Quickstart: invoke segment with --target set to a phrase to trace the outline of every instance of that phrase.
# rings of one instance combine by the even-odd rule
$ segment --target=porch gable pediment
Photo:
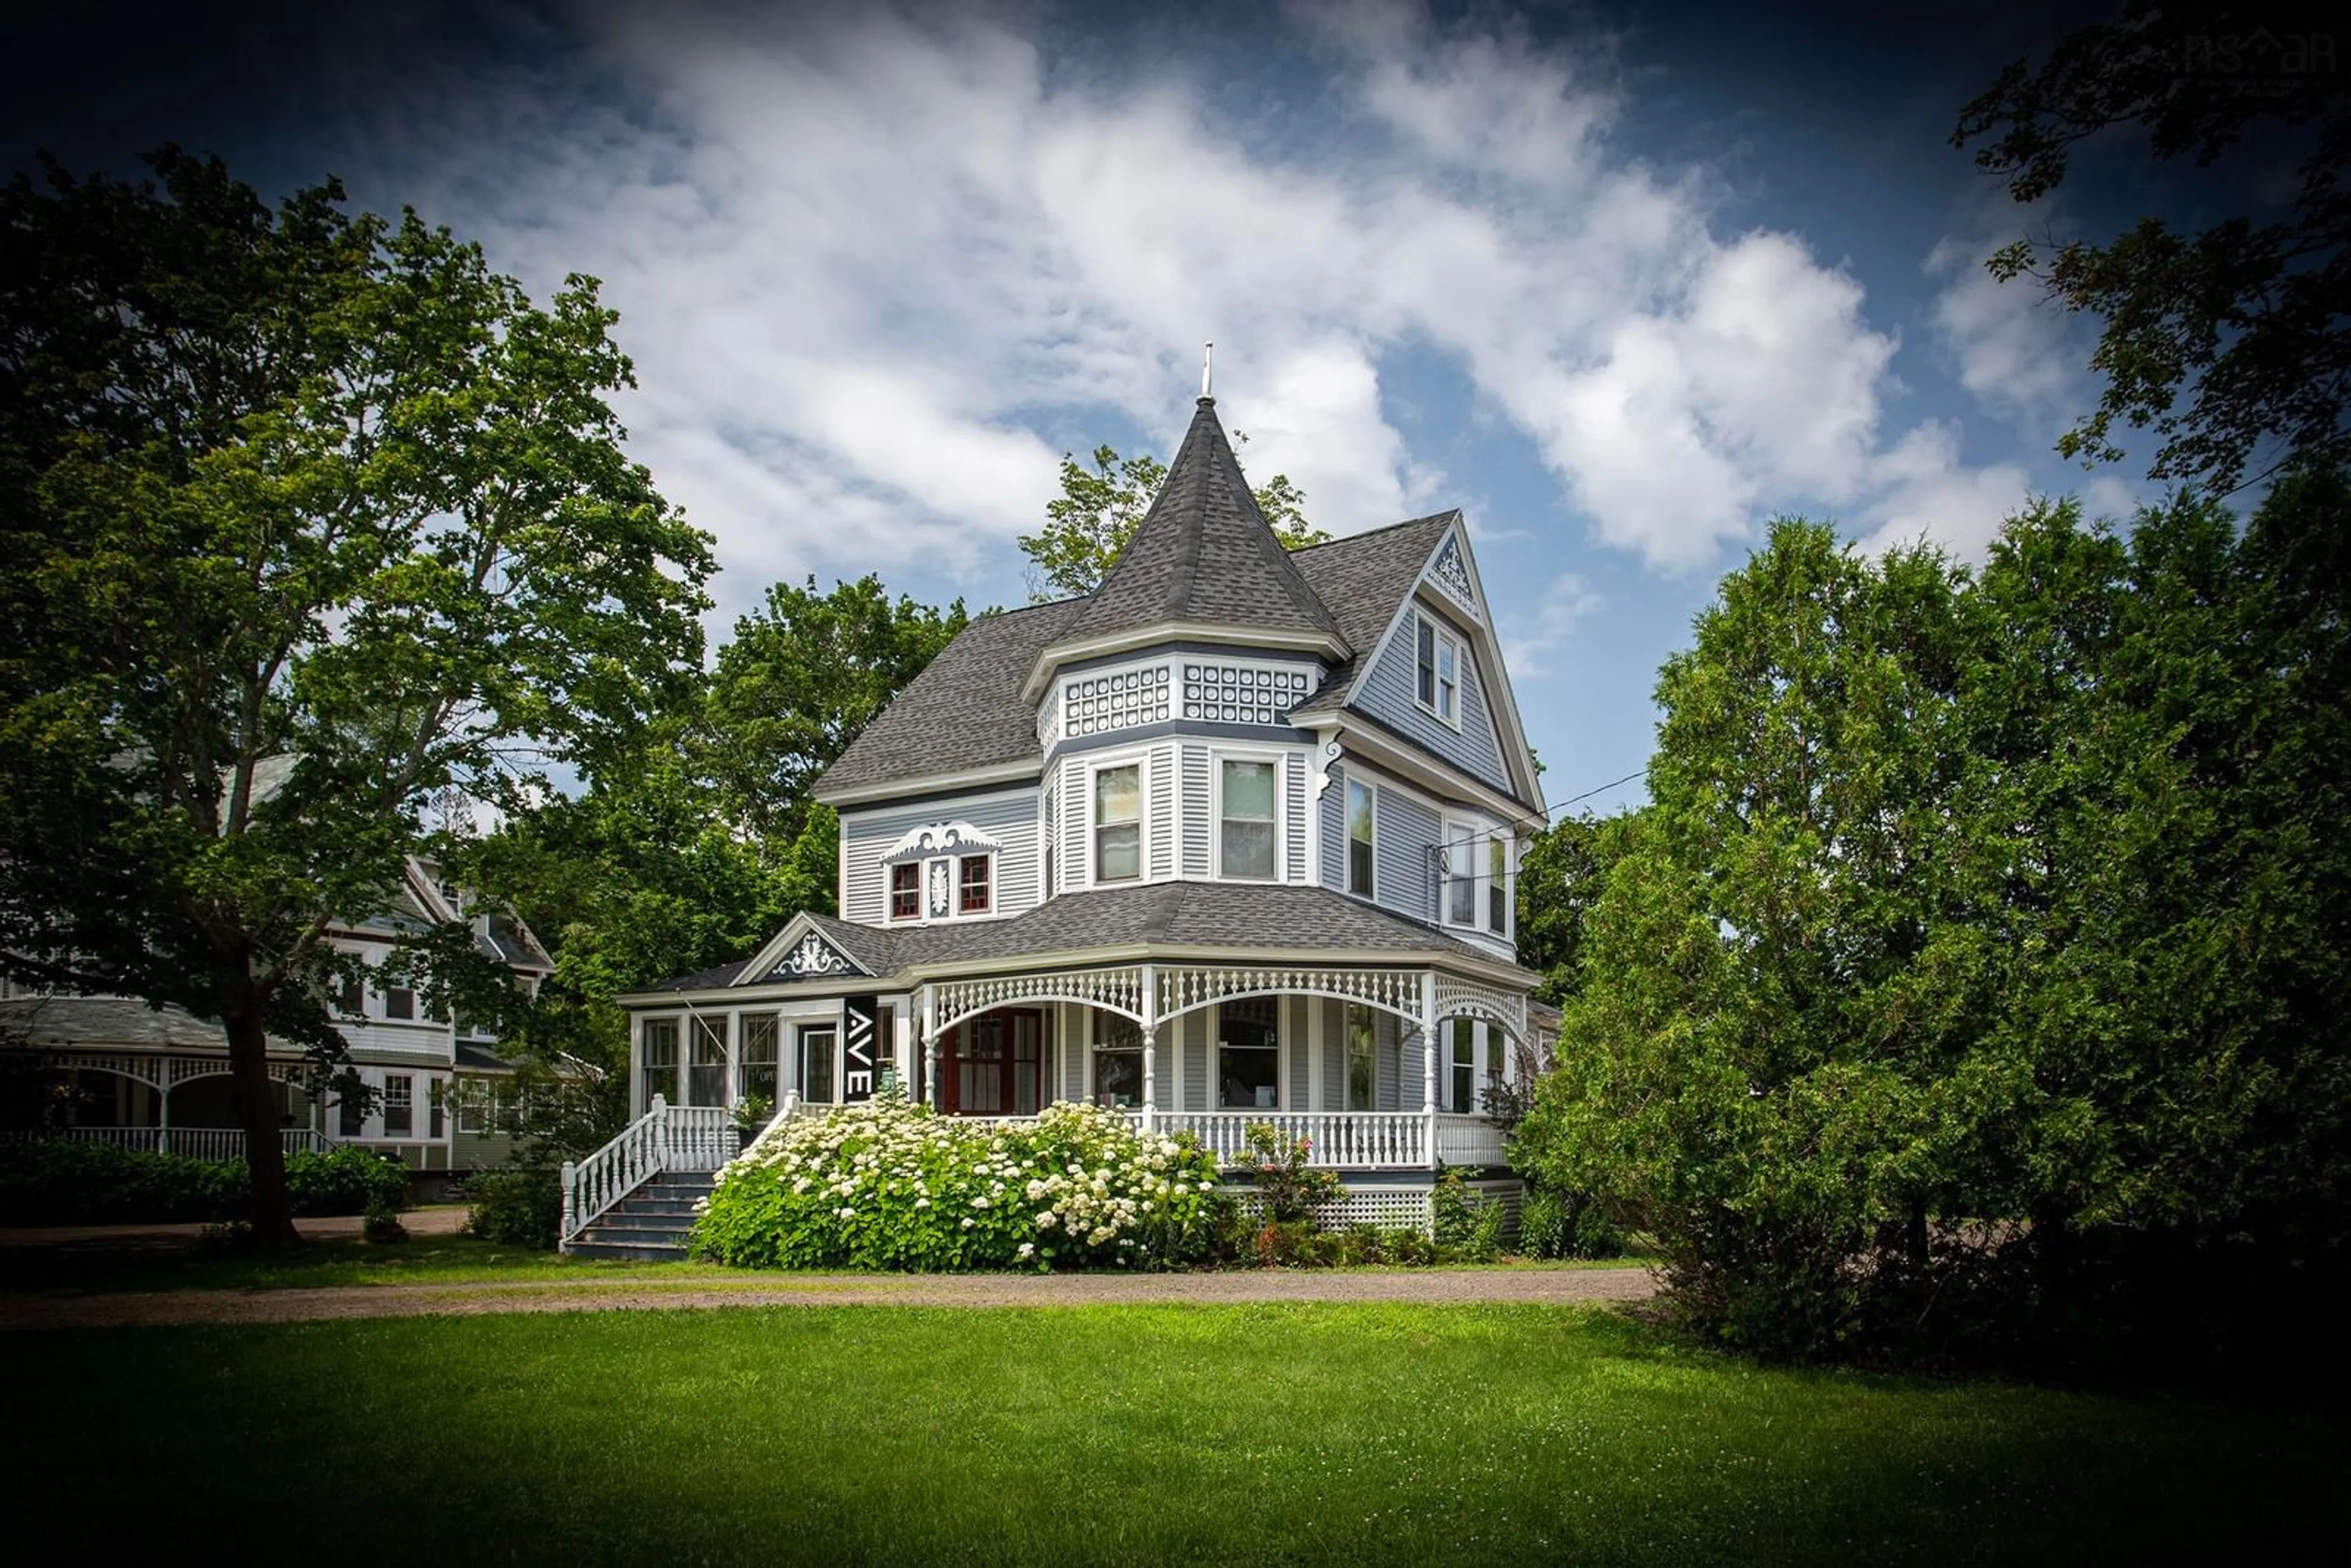
[[[808,980],[849,977],[870,977],[872,972],[825,935],[813,918],[804,913],[795,916],[744,969],[732,984],[738,987],[774,981]]]

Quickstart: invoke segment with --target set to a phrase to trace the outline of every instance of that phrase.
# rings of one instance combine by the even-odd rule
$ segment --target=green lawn
[[[10,1489],[82,1532],[87,1557],[228,1548],[241,1528],[257,1552],[380,1561],[1333,1562],[2048,1560],[2070,1563],[2253,1556],[2351,1538],[2351,1436],[2342,1419],[2026,1389],[1771,1371],[1675,1347],[1626,1320],[1577,1309],[1305,1305],[974,1311],[827,1308],[392,1320],[260,1327],[12,1335],[0,1375],[9,1411],[0,1463]]]

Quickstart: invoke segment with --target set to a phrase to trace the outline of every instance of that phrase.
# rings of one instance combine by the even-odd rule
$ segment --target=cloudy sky
[[[1959,105],[2070,19],[2043,7],[1980,8],[1943,22],[1891,24],[1861,6],[1427,10],[1416,2],[1207,6],[637,6],[586,4],[159,12],[144,25],[98,6],[44,23],[1,123],[15,163],[45,146],[76,167],[133,170],[137,151],[167,140],[218,153],[268,194],[336,172],[366,206],[409,204],[473,237],[539,293],[574,269],[601,277],[642,385],[623,406],[634,453],[720,545],[718,633],[775,579],[879,574],[917,598],[1017,604],[1027,591],[1015,535],[1038,524],[1065,449],[1169,450],[1189,415],[1203,339],[1216,340],[1217,404],[1252,476],[1289,475],[1316,524],[1343,534],[1456,505],[1467,511],[1553,802],[1639,769],[1650,750],[1654,669],[1775,513],[1828,517],[1862,542],[1930,536],[1970,555],[2030,491],[2074,491],[2108,513],[2131,502],[2134,470],[2084,474],[2049,448],[2089,398],[2082,330],[1983,275],[1980,258],[2027,223],[2113,229],[2139,194],[2117,183],[2073,190],[2053,214],[2020,214],[1946,142]]]

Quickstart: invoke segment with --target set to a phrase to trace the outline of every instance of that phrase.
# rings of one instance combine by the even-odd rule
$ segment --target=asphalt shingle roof
[[[1231,949],[1237,963],[1267,951],[1327,950],[1395,954],[1400,962],[1434,951],[1495,961],[1493,956],[1433,928],[1331,890],[1310,886],[1168,883],[1061,894],[1014,918],[878,929],[813,915],[820,932],[876,977],[896,976],[916,967],[1113,947],[1144,946]],[[665,982],[653,990],[715,990],[734,983],[747,966],[739,963]]]
[[[819,782],[820,794],[941,773],[1040,759],[1034,706],[1021,698],[1020,690],[1044,647],[1061,637],[1086,601],[1067,600],[981,617],[970,622],[863,730]]]
[[[1072,639],[1091,639],[1168,622],[1335,634],[1338,623],[1268,526],[1239,468],[1208,398],[1203,398],[1161,487],[1144,519],[1069,632]]]
[[[1332,612],[1354,656],[1336,667],[1301,707],[1310,707],[1329,696],[1346,692],[1364,661],[1369,660],[1446,529],[1460,517],[1457,509],[1337,539],[1299,552],[1292,558],[1314,592]]]

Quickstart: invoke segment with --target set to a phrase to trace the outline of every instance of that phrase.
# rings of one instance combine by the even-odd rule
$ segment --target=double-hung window
[[[1142,1104],[1144,1073],[1141,1028],[1134,1019],[1097,1009],[1093,1013],[1093,1092],[1096,1104],[1110,1107],[1129,1107]]]
[[[1425,614],[1416,619],[1416,697],[1420,706],[1451,727],[1459,727],[1459,689],[1462,666],[1468,655],[1460,638]]]
[[[382,1113],[384,1134],[389,1138],[412,1135],[413,1128],[413,1077],[406,1074],[390,1074],[385,1077]]]
[[[1374,790],[1371,785],[1350,778],[1346,783],[1347,857],[1346,865],[1346,889],[1348,893],[1367,898],[1374,896],[1375,884],[1374,829]]]
[[[642,1027],[640,1055],[642,1111],[649,1111],[656,1094],[672,1101],[676,1097],[679,1038],[679,1020],[673,1019],[646,1019]]]
[[[834,1026],[828,1024],[820,1026],[802,1026],[799,1031],[800,1064],[800,1092],[804,1102],[827,1104],[834,1103],[834,1060],[838,1031]]]
[[[960,857],[958,864],[958,912],[963,915],[987,914],[991,907],[991,858],[986,854]]]
[[[1488,841],[1487,927],[1497,936],[1507,936],[1510,920],[1510,841],[1505,836],[1496,835]]]
[[[1375,1109],[1376,1076],[1376,1019],[1372,1009],[1351,1003],[1346,1009],[1344,1105],[1348,1112],[1368,1112]]]
[[[688,1073],[688,1103],[695,1105],[716,1106],[726,1103],[727,1053],[726,1019],[723,1014],[714,1019],[696,1014],[692,1020],[693,1052]]]
[[[1477,878],[1477,836],[1468,824],[1448,821],[1444,827],[1443,862],[1445,869],[1445,919],[1449,925],[1475,926],[1478,919]]]
[[[1462,1113],[1476,1111],[1475,1035],[1476,1025],[1472,1019],[1458,1018],[1452,1020],[1449,1067],[1450,1109]]]
[[[1102,768],[1093,775],[1094,810],[1094,882],[1099,883],[1134,881],[1142,877],[1142,846],[1140,765],[1129,764]]]
[[[385,989],[386,1018],[396,1019],[413,1019],[415,1015],[415,993],[412,988],[394,986]]]
[[[1272,880],[1276,877],[1277,837],[1276,800],[1276,768],[1273,762],[1228,759],[1221,761],[1219,803],[1222,877],[1233,879]]]
[[[773,1103],[778,1099],[779,1023],[775,1013],[745,1015],[740,1023],[741,1088],[744,1097],[758,1096]]]
[[[921,915],[922,869],[919,862],[908,862],[891,865],[889,869],[889,914],[892,920],[914,920]]]
[[[1279,1061],[1278,1001],[1272,997],[1260,997],[1225,1002],[1217,1007],[1218,1043],[1217,1068],[1219,1082],[1218,1104],[1225,1109],[1271,1109],[1279,1107]]]

